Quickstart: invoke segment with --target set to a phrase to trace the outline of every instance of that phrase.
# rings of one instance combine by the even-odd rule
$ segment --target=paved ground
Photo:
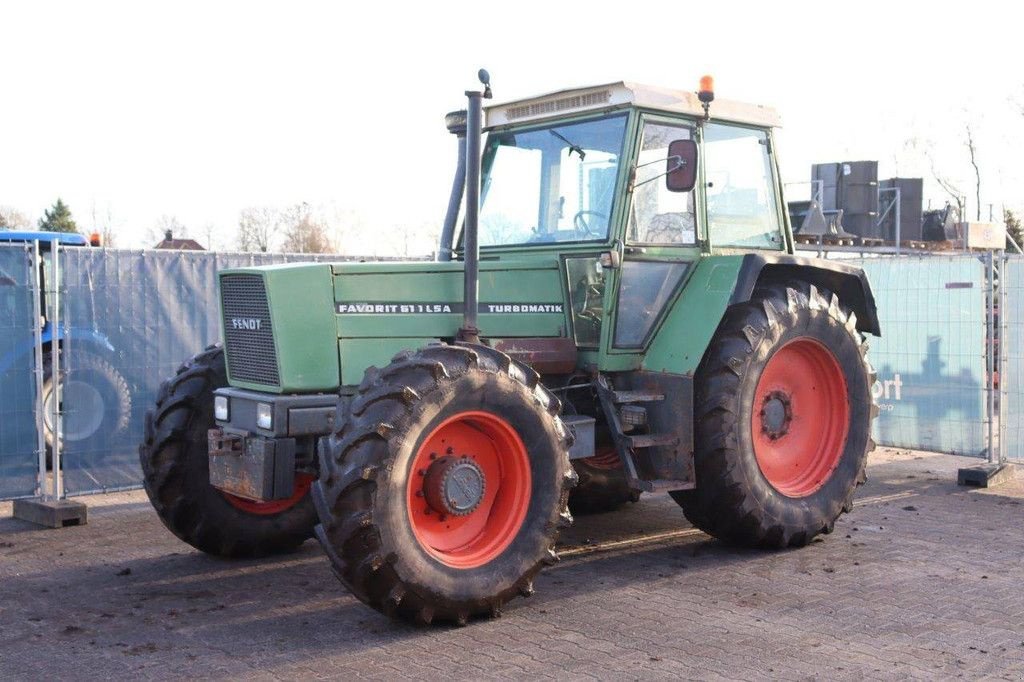
[[[234,678],[534,678],[864,678],[950,677],[1022,679],[1024,671],[1024,479],[989,492],[955,487],[955,470],[965,459],[883,450],[874,456],[855,511],[838,522],[835,533],[801,550],[773,553],[734,550],[688,527],[671,499],[652,496],[620,514],[579,519],[565,545],[563,561],[538,579],[536,596],[510,604],[502,618],[458,628],[421,629],[392,622],[349,597],[330,573],[315,541],[283,559],[232,563],[198,554],[164,531],[141,492],[91,498],[89,526],[40,531],[10,518],[10,505],[0,504],[0,679],[229,677]]]

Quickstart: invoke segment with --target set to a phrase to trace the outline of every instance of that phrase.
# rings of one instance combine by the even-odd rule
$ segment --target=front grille
[[[261,275],[249,274],[227,274],[220,277],[221,302],[223,318],[225,348],[229,374],[232,380],[274,386],[279,386],[280,380],[274,338],[264,280]]]

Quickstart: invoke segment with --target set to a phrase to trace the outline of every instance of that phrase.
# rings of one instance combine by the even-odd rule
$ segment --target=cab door
[[[644,352],[669,308],[680,292],[705,243],[699,193],[693,190],[686,192],[671,191],[666,180],[670,143],[682,139],[697,140],[700,131],[695,122],[650,115],[641,118],[639,142],[627,190],[621,263],[614,275],[607,300],[611,323],[602,330],[601,369],[608,371],[639,369]]]

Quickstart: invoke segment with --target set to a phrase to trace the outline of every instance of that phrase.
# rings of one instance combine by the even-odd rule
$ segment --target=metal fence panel
[[[1024,462],[1024,313],[1024,258],[1017,256],[1007,256],[1001,265],[999,272],[1000,302],[996,318],[1001,327],[999,376],[1001,415],[1000,441],[1002,453],[1009,461]]]
[[[64,404],[65,420],[63,447],[64,483],[68,496],[140,486],[141,477],[137,449],[143,437],[145,413],[154,403],[161,381],[174,374],[183,361],[220,339],[216,274],[222,268],[301,261],[335,261],[343,258],[336,256],[82,249],[63,250],[63,319],[68,329],[65,350],[67,374]]]
[[[881,411],[875,423],[875,439],[881,445],[985,457],[988,421],[986,407],[986,348],[987,268],[982,258],[970,255],[864,259],[859,261],[867,273],[878,305],[882,338],[872,338],[868,357],[879,373],[873,391]]]
[[[38,314],[34,309],[33,290],[38,284],[32,274],[31,251],[27,245],[0,245],[0,499],[32,496],[35,492],[37,484],[38,458],[36,430],[36,397],[33,324]]]

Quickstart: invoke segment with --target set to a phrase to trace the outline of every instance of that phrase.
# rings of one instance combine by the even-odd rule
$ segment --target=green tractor
[[[536,573],[557,559],[555,541],[576,512],[614,509],[645,493],[668,492],[693,525],[726,542],[765,548],[800,546],[831,530],[864,479],[874,408],[864,334],[880,334],[872,292],[861,269],[795,256],[772,134],[780,119],[770,108],[715,99],[709,78],[695,94],[620,82],[482,108],[491,90],[482,71],[483,92],[468,92],[468,110],[448,115],[448,129],[459,138],[460,160],[437,261],[284,265],[226,270],[219,274],[224,341],[186,362],[161,388],[140,448],[146,490],[164,524],[186,543],[217,556],[251,556],[293,549],[315,533],[340,580],[364,603],[394,616],[426,623],[495,615],[514,596],[531,594]],[[454,238],[465,193],[461,235]]]

